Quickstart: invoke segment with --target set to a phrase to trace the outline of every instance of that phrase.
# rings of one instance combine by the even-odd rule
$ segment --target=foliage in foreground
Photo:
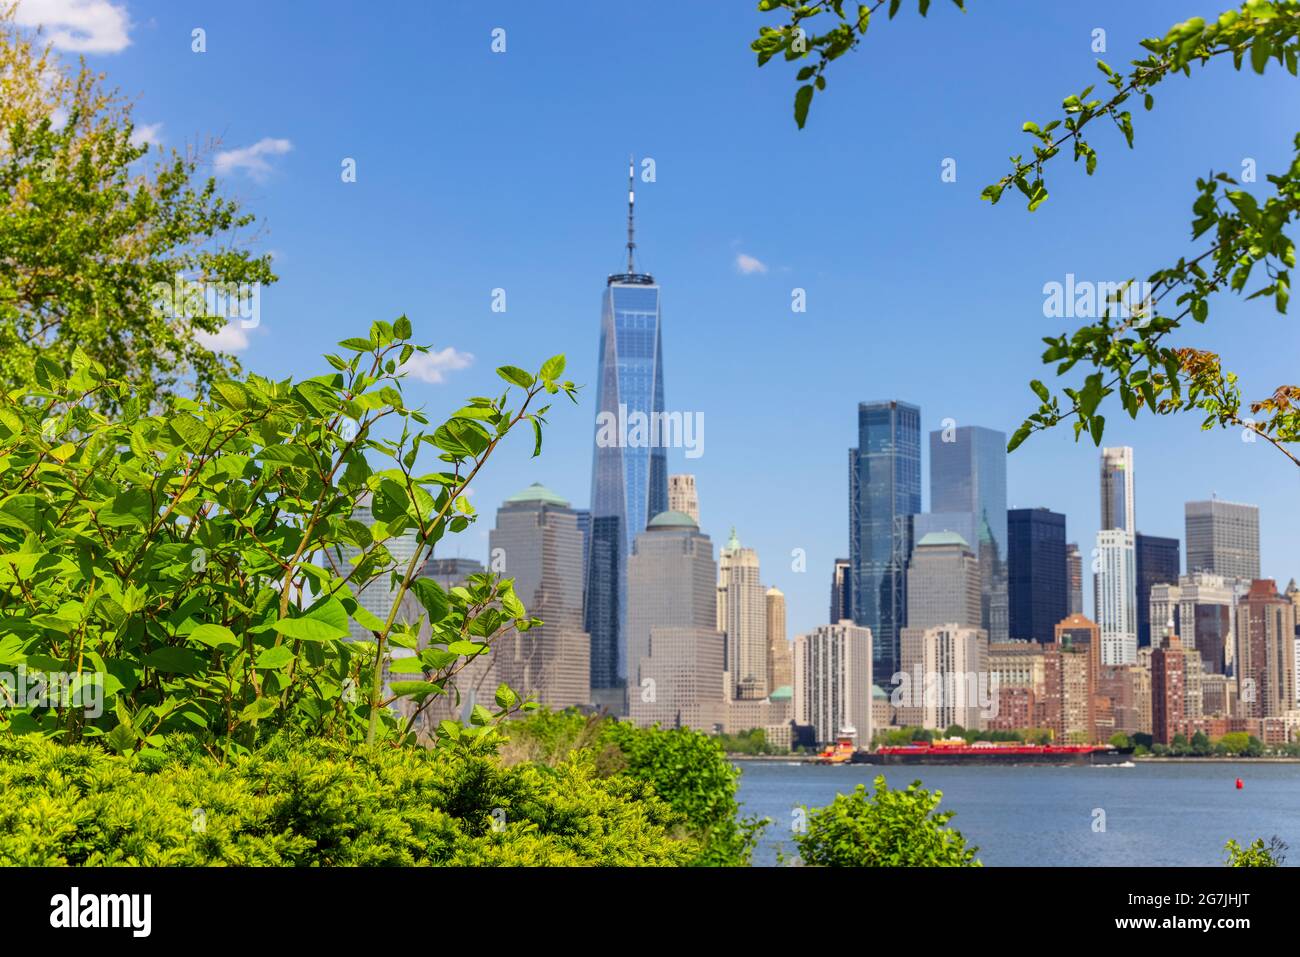
[[[279,744],[222,765],[192,749],[119,757],[85,745],[62,745],[34,736],[0,739],[0,865],[307,866],[682,865],[698,853],[693,841],[680,837],[681,818],[645,784],[625,775],[598,776],[589,757],[578,757],[553,765],[502,766],[495,758],[449,747],[431,751],[317,743]]]
[[[1285,860],[1285,855],[1288,845],[1275,835],[1267,843],[1261,838],[1257,839],[1244,849],[1232,838],[1224,845],[1227,856],[1226,865],[1232,867],[1281,867]]]
[[[961,832],[947,826],[955,811],[935,812],[942,798],[942,791],[928,791],[916,780],[905,789],[890,789],[883,775],[874,778],[874,794],[869,796],[864,785],[859,783],[852,794],[837,794],[831,805],[807,812],[806,828],[795,831],[794,838],[803,862],[812,866],[878,867],[981,866],[976,857],[978,847],[968,847]]]
[[[39,358],[32,383],[0,394],[0,670],[11,676],[0,688],[11,699],[0,713],[0,731],[41,734],[70,742],[91,738],[119,753],[158,747],[168,734],[192,734],[214,754],[252,750],[282,731],[345,740],[409,739],[418,710],[436,697],[454,693],[455,676],[504,634],[533,626],[510,581],[484,574],[448,593],[417,574],[438,540],[467,528],[476,515],[464,492],[506,434],[525,421],[533,427],[537,455],[546,408],[535,407],[540,393],[574,395],[574,384],[562,380],[564,356],[550,358],[535,375],[508,365],[497,371],[508,386],[500,395],[475,397],[437,427],[402,393],[403,367],[418,350],[405,316],[340,343],[342,354],[325,356],[334,371],[298,382],[253,376],[217,380],[206,398],[172,400],[161,414],[150,414],[124,381],[78,350],[70,377],[56,363]],[[470,729],[446,721],[439,733],[454,738],[476,733],[525,703],[503,685],[494,712],[477,706]],[[392,612],[381,620],[357,601],[364,589],[390,592]],[[18,670],[66,678],[54,693],[33,694]],[[398,559],[388,546],[410,534],[417,540],[412,555]],[[399,697],[411,700],[411,714],[400,728],[389,705]],[[372,640],[348,642],[353,621]],[[121,408],[111,417],[95,410],[106,405]],[[428,458],[439,460],[431,472],[419,466]],[[384,669],[395,678],[385,695]],[[411,653],[394,659],[393,645]]]
[[[740,771],[731,764],[716,739],[689,729],[645,729],[605,716],[585,716],[574,711],[554,712],[538,711],[504,726],[510,740],[502,753],[507,761],[528,761],[550,764],[574,760],[576,755],[588,755],[599,774],[628,776],[645,783],[684,819],[687,832],[696,840],[699,850],[690,863],[705,866],[735,866],[748,864],[765,820],[738,817],[736,790]]]

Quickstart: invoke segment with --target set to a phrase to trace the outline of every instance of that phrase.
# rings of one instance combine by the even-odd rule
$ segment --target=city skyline
[[[752,35],[760,14],[694,7],[688,32],[653,10],[608,9],[596,68],[603,82],[578,82],[577,67],[541,61],[547,52],[596,33],[595,20],[559,25],[528,6],[468,11],[440,57],[429,60],[429,39],[447,29],[431,14],[398,37],[367,17],[308,17],[238,2],[203,12],[210,50],[200,58],[189,51],[190,14],[159,2],[133,3],[132,45],[117,53],[87,53],[88,62],[140,97],[135,115],[169,146],[183,146],[192,130],[220,134],[222,152],[246,149],[268,138],[293,144],[255,170],[226,163],[217,177],[267,218],[255,248],[272,252],[281,281],[263,291],[261,326],[244,333],[243,364],[273,378],[314,373],[316,356],[372,319],[408,314],[434,353],[407,388],[413,402],[442,413],[494,388],[496,366],[566,353],[582,404],[555,406],[541,459],[530,461],[531,442],[505,443],[496,467],[474,482],[480,525],[442,554],[487,560],[488,515],[519,488],[537,480],[586,508],[596,390],[593,289],[621,264],[627,153],[655,160],[655,181],[638,181],[638,257],[664,285],[665,386],[673,407],[700,411],[709,423],[706,454],[693,461],[670,449],[667,469],[696,474],[704,529],[719,543],[735,523],[763,559],[765,582],[784,591],[791,636],[825,622],[828,569],[845,554],[843,449],[853,444],[855,403],[888,395],[920,405],[924,431],[942,428],[944,419],[1011,432],[1035,403],[1026,382],[1050,372],[1039,363],[1040,336],[1072,328],[1042,315],[1043,285],[1067,276],[1119,280],[1164,265],[1163,254],[1189,250],[1184,230],[1205,156],[1170,148],[1205,109],[1223,116],[1223,147],[1210,160],[1232,173],[1246,152],[1264,172],[1284,166],[1290,136],[1271,122],[1279,103],[1295,102],[1289,77],[1229,75],[1189,96],[1167,96],[1144,121],[1137,152],[1110,138],[1094,178],[1063,166],[1050,202],[1030,218],[1011,202],[992,209],[977,197],[1020,143],[1024,117],[1051,110],[1094,69],[1091,29],[1106,26],[1115,63],[1140,53],[1133,39],[1162,31],[1188,14],[1178,2],[1103,6],[1098,14],[1065,6],[981,10],[977,18],[948,9],[891,23],[909,42],[883,45],[834,79],[840,93],[818,100],[817,122],[798,132],[790,124],[788,76],[755,70],[742,41],[717,63],[718,38]],[[1262,574],[1286,581],[1300,572],[1293,469],[1276,451],[1231,432],[1202,433],[1195,418],[1129,419],[1110,414],[1104,444],[1135,447],[1142,469],[1138,528],[1149,535],[1181,536],[1183,502],[1219,497],[1260,505]],[[1086,439],[1076,446],[1067,428],[1032,438],[1008,459],[1008,507],[1046,507],[1068,515],[1067,540],[1081,544],[1086,576],[1096,532],[1096,449]],[[1223,301],[1223,323],[1199,333],[1195,345],[1222,352],[1252,398],[1290,377],[1300,330],[1276,320],[1267,304]],[[773,206],[758,201],[777,168],[801,168],[828,154],[853,156],[858,176],[898,186],[845,196],[842,215],[821,215],[811,185]],[[316,57],[345,62],[361,42],[391,43],[392,54],[371,74],[353,76],[327,100],[297,79]],[[949,54],[917,88],[872,104],[872,122],[859,129],[849,122],[886,73],[906,70],[921,38]],[[933,125],[912,121],[920,102],[943,100],[955,85],[994,105],[979,118],[949,110]],[[826,235],[815,254],[790,225],[790,209],[809,209]],[[932,245],[938,236],[965,252],[936,277]],[[520,163],[504,140],[564,144]],[[509,29],[509,51],[494,58],[487,39],[500,19]],[[649,53],[667,48],[699,70],[690,78]],[[891,240],[864,257],[862,224]],[[985,61],[989,44],[1014,43],[1024,54]],[[466,74],[478,78],[473,103],[451,92]],[[440,117],[426,128],[403,122],[414,108]],[[357,160],[357,182],[338,182],[343,158]],[[286,51],[270,39],[288,29],[304,44]],[[792,288],[807,290],[807,313],[791,312]],[[943,158],[957,159],[956,183],[939,180]],[[1135,232],[1116,228],[1135,215],[1152,228]],[[492,312],[492,291],[505,290],[506,312]],[[240,68],[248,57],[265,65],[261,77]],[[729,103],[734,116],[719,123],[716,102]],[[887,156],[872,148],[883,134],[894,144]],[[793,570],[793,549],[804,550],[804,571]],[[446,129],[458,130],[458,150],[447,149]],[[184,69],[184,88],[166,79]],[[404,175],[418,161],[422,179]]]

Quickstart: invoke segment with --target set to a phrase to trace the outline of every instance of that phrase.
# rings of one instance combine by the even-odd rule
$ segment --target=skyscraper
[[[1259,510],[1257,506],[1213,500],[1185,503],[1185,536],[1187,544],[1187,569],[1189,573],[1203,571],[1248,583],[1260,577]]]
[[[832,623],[853,619],[852,604],[852,584],[851,565],[849,559],[837,558],[834,565],[831,587],[830,607],[828,620]]]
[[[718,571],[717,629],[725,634],[727,668],[731,684],[731,697],[744,700],[764,699],[770,691],[767,672],[768,650],[765,593],[760,581],[759,560],[755,549],[742,547],[733,528],[728,543],[721,549]]]
[[[921,511],[920,408],[900,401],[860,402],[858,409],[858,446],[849,452],[849,514],[853,620],[871,631],[872,672],[885,681],[898,670],[900,630],[906,622],[906,569],[911,547],[911,516]]]
[[[786,619],[786,604],[784,594],[775,587],[770,587],[765,595],[768,654],[769,696],[780,689],[792,687],[793,681],[791,647],[787,638]]]
[[[1055,625],[1069,614],[1069,572],[1066,549],[1066,516],[1044,508],[1012,509],[1007,512],[1009,633],[1011,639],[1028,639],[1044,644],[1053,642]]]
[[[1157,643],[1167,622],[1172,621],[1185,651],[1197,651],[1208,673],[1228,674],[1235,651],[1235,593],[1231,581],[1206,572],[1196,572],[1179,577],[1177,584],[1154,584],[1151,590],[1148,615],[1152,625],[1152,642]]]
[[[628,673],[627,624],[627,561],[635,536],[645,529],[650,518],[668,509],[666,451],[658,442],[644,440],[644,430],[608,429],[607,422],[661,422],[665,410],[661,342],[660,289],[651,275],[634,271],[634,168],[629,165],[627,272],[608,276],[603,302],[596,382],[596,441],[593,455],[590,540],[586,579],[587,598],[585,625],[591,637],[591,683],[596,702],[621,712]]]
[[[954,532],[928,533],[916,543],[907,573],[907,630],[922,630],[939,625],[952,625],[979,628],[981,616],[980,568],[968,544]]]
[[[688,515],[698,524],[700,520],[699,515],[699,504],[695,478],[694,474],[675,474],[668,477],[668,509]]]
[[[1178,539],[1139,534],[1135,535],[1135,562],[1138,635],[1138,647],[1150,646],[1158,638],[1165,621],[1152,621],[1150,617],[1150,599],[1153,586],[1160,584],[1178,584],[1180,569],[1180,544]]]
[[[981,619],[979,623],[993,641],[1005,641],[1008,634],[1006,456],[1006,436],[1002,432],[978,426],[963,426],[930,432],[930,513],[914,518],[913,535],[916,540],[931,532],[950,531],[961,535],[973,550],[981,566]]]
[[[1097,532],[1097,571],[1095,575],[1097,623],[1101,631],[1101,663],[1108,665],[1132,664],[1137,660],[1137,628],[1135,552],[1133,534],[1119,529],[1108,529]]]
[[[1164,744],[1171,744],[1175,736],[1186,732],[1185,708],[1187,672],[1187,657],[1178,635],[1166,626],[1166,633],[1151,653],[1152,729],[1153,741]]]
[[[1077,543],[1068,543],[1066,547],[1066,553],[1068,588],[1068,614],[1073,615],[1083,615],[1083,587],[1082,556]]]
[[[375,577],[354,591],[357,603],[381,620],[386,622],[393,609],[395,592],[390,576],[386,573]],[[419,545],[418,529],[412,528],[385,543],[394,563],[392,567],[404,574]],[[323,564],[338,574],[346,575],[352,567],[351,560],[362,554],[363,550],[352,546],[340,546],[323,556]],[[350,518],[370,528],[374,525],[375,520],[371,511],[371,495],[366,491],[358,500]],[[373,634],[353,619],[349,619],[349,640],[358,641],[373,640]],[[395,621],[414,621],[423,611],[418,604],[409,604],[400,609]]]
[[[632,667],[628,686],[629,714],[635,722],[644,726],[657,721],[667,726],[689,726],[708,731],[723,724],[727,712],[724,691],[724,637],[716,626],[717,567],[714,561],[712,543],[686,514],[668,511],[656,516],[637,538],[628,565],[629,587],[628,634]]]
[[[493,644],[499,676],[516,691],[555,709],[587,704],[590,700],[590,637],[583,629],[583,538],[577,514],[566,500],[538,483],[505,500],[497,512],[495,526],[489,533],[489,546],[494,559],[503,566],[503,575],[514,580],[515,593],[531,616],[543,620],[543,624],[524,633],[510,632]]]
[[[817,743],[833,742],[843,729],[854,728],[858,742],[864,745],[870,741],[872,730],[872,636],[869,629],[844,622],[816,627],[812,633],[797,636],[794,645],[794,710],[796,723],[813,727]]]
[[[1266,718],[1281,717],[1296,706],[1295,650],[1296,609],[1291,600],[1278,593],[1275,580],[1258,578],[1250,584],[1249,591],[1237,606],[1238,680],[1242,714],[1248,717]]]
[[[1120,529],[1136,534],[1134,487],[1134,473],[1133,450],[1129,447],[1116,447],[1102,449],[1101,466],[1101,529]]]

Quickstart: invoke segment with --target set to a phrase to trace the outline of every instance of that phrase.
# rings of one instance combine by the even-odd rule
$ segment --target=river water
[[[738,796],[744,814],[772,818],[754,858],[757,865],[775,865],[779,848],[792,857],[795,851],[791,835],[798,806],[821,807],[863,782],[870,792],[874,776],[883,772],[891,787],[902,787],[919,778],[925,787],[944,792],[939,809],[957,811],[949,825],[961,831],[986,866],[1011,865],[1062,866],[1217,866],[1224,861],[1223,844],[1232,837],[1244,846],[1256,838],[1276,835],[1291,845],[1286,864],[1300,865],[1300,764],[1136,762],[1133,766],[1066,767],[932,766],[879,768],[866,765],[826,766],[736,759],[742,771]]]

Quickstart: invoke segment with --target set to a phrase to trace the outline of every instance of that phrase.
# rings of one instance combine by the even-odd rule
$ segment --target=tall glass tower
[[[585,626],[591,637],[591,684],[595,701],[622,713],[626,706],[622,699],[628,675],[627,634],[627,562],[634,538],[644,530],[651,519],[668,509],[667,452],[655,439],[658,430],[629,428],[629,423],[659,421],[665,409],[661,339],[660,288],[651,275],[634,270],[634,165],[629,165],[627,272],[609,276],[603,298],[597,373],[597,412],[593,464]]]
[[[921,510],[920,408],[897,400],[858,404],[858,446],[849,452],[850,494],[850,553],[853,621],[872,630],[872,673],[883,688],[899,670],[899,637],[906,620],[906,570],[912,542],[911,517]]]

